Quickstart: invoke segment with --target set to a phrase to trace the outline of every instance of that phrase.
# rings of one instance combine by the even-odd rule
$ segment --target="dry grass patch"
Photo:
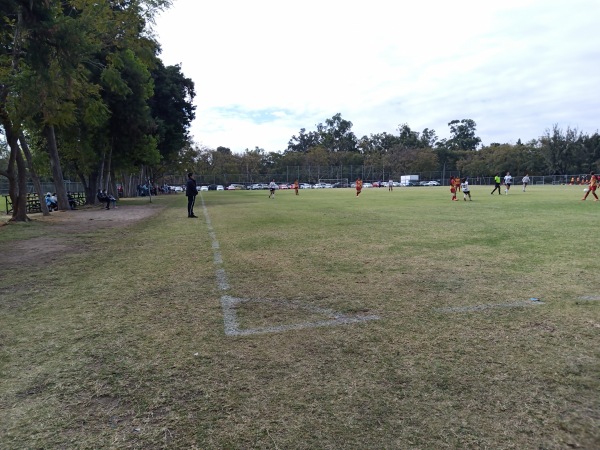
[[[70,233],[70,238],[85,245],[87,252],[60,253],[43,265],[9,266],[10,276],[0,280],[0,382],[0,447],[167,448],[597,448],[600,444],[600,352],[597,344],[600,331],[600,302],[578,299],[600,294],[593,270],[596,257],[582,238],[598,204],[578,202],[579,192],[536,188],[524,195],[494,197],[474,186],[472,203],[449,202],[446,189],[367,190],[357,200],[350,190],[308,191],[297,197],[282,191],[273,202],[260,192],[208,192],[204,196],[224,264],[214,263],[214,249],[204,220],[187,220],[183,195],[155,199],[158,213],[127,226]],[[224,294],[248,300],[237,305],[238,320],[243,328],[260,328],[323,320],[319,311],[380,315],[381,319],[357,324],[231,337],[225,335],[216,268],[223,267],[231,287]],[[443,313],[438,308],[514,302],[539,296],[544,305]],[[20,235],[10,226],[0,229],[3,250],[39,237],[47,228],[35,225]]]

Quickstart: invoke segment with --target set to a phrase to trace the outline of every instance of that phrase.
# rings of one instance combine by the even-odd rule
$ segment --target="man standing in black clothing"
[[[195,200],[197,193],[197,186],[196,182],[192,177],[193,173],[189,172],[188,175],[188,179],[186,185],[186,195],[188,199],[188,218],[198,218],[194,214],[193,207],[194,209]]]

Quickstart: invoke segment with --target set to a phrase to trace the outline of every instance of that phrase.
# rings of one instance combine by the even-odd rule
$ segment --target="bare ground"
[[[157,214],[164,207],[156,205],[150,204],[146,205],[123,205],[108,210],[98,207],[86,207],[77,210],[52,212],[49,217],[41,214],[30,214],[29,218],[33,221],[43,224],[47,232],[42,236],[20,240],[0,243],[0,270],[20,264],[30,267],[45,264],[60,257],[62,254],[85,251],[81,245],[81,241],[73,239],[73,235],[78,235],[95,232],[99,230],[128,227],[139,221]],[[17,224],[3,224],[7,226],[13,226]]]

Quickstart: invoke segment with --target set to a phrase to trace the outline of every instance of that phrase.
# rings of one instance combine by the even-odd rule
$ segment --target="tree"
[[[292,152],[299,152],[306,153],[312,147],[316,146],[320,144],[320,136],[317,132],[312,132],[306,133],[306,128],[301,128],[297,138],[294,134],[288,143],[287,151]]]
[[[582,141],[581,133],[576,129],[567,128],[565,133],[556,123],[551,130],[547,129],[544,136],[540,138],[543,153],[545,157],[549,170],[554,174],[567,174],[570,170],[581,171],[581,165],[584,148]]]
[[[436,144],[438,139],[434,130],[430,130],[429,128],[425,128],[422,132],[420,137],[421,145],[424,148],[434,148]]]
[[[408,124],[405,123],[398,126],[399,138],[399,145],[400,145],[406,148],[418,148],[422,146],[422,142],[419,138],[419,133],[411,130]]]
[[[400,137],[384,132],[382,133],[372,134],[368,137],[364,136],[360,139],[357,145],[361,153],[386,152],[400,143]]]
[[[476,136],[476,124],[474,120],[470,119],[464,119],[460,120],[453,120],[447,124],[450,128],[451,138],[446,141],[446,146],[452,150],[477,150],[477,149],[481,142],[480,138]]]
[[[195,94],[193,81],[183,76],[179,65],[165,67],[161,60],[156,60],[156,66],[150,71],[154,84],[153,93],[149,100],[151,112],[155,127],[154,134],[157,138],[157,147],[163,159],[169,161],[184,147],[189,138],[189,128],[195,117],[195,108],[193,101]]]
[[[152,21],[153,15],[171,4],[170,0],[148,0],[117,2],[98,2],[91,0],[67,0],[62,2],[18,0],[3,0],[3,12],[7,15],[1,26],[0,81],[0,108],[2,112],[2,125],[11,135],[26,136],[21,132],[24,128],[42,130],[46,140],[60,208],[68,210],[68,202],[64,188],[61,161],[59,155],[59,142],[79,142],[86,139],[76,125],[83,114],[78,114],[83,103],[92,104],[99,99],[99,84],[90,78],[93,68],[111,66],[111,58],[93,58],[107,48],[137,48],[141,59],[150,64],[156,45],[146,45],[152,41],[142,35],[147,22]],[[14,166],[19,167],[23,158],[13,138],[11,144],[15,143],[11,169],[7,173],[14,195],[24,195],[25,191],[17,188],[17,179],[26,175],[20,173],[15,177]],[[19,214],[21,201],[17,199],[15,211]],[[152,146],[152,139],[145,137],[146,144]]]
[[[318,129],[321,135],[321,141],[323,146],[330,151],[334,152],[345,151],[356,151],[357,139],[353,132],[351,130],[353,125],[352,122],[342,119],[341,114],[339,112],[330,119],[326,119],[324,128],[320,123]]]
[[[596,131],[592,136],[584,135],[581,139],[581,144],[584,151],[585,158],[584,165],[586,173],[593,170],[598,171],[600,167],[600,135]]]

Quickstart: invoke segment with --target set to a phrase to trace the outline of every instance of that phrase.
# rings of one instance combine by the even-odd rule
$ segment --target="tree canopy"
[[[133,0],[110,2],[98,2],[91,0],[48,0],[42,1],[2,0],[2,9],[5,16],[0,26],[0,123],[10,151],[6,166],[0,173],[9,179],[9,193],[14,204],[13,220],[27,220],[22,206],[26,192],[25,181],[35,173],[35,161],[49,164],[61,208],[66,209],[68,204],[63,184],[64,170],[79,178],[85,185],[89,200],[93,201],[95,191],[101,185],[114,186],[116,173],[126,174],[172,162],[191,143],[188,131],[194,116],[194,83],[183,75],[179,66],[165,67],[159,59],[160,47],[152,36],[151,25],[156,14],[171,5],[171,0]],[[23,154],[34,153],[25,166]]]

